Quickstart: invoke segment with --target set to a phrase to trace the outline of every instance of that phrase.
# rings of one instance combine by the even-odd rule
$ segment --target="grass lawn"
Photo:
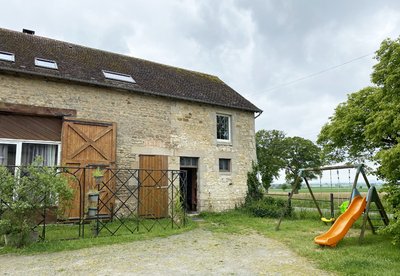
[[[156,228],[149,232],[145,231],[128,235],[66,240],[51,240],[34,244],[22,249],[0,248],[0,254],[10,253],[29,254],[69,250],[149,239],[156,237],[163,237],[181,233],[199,227],[216,232],[242,234],[250,233],[254,231],[281,242],[300,255],[305,257],[321,269],[343,275],[399,275],[400,267],[400,248],[393,246],[390,242],[391,238],[384,235],[374,235],[368,230],[362,244],[359,244],[359,220],[347,236],[334,248],[324,248],[313,243],[314,237],[328,230],[330,226],[322,223],[315,212],[311,213],[304,213],[298,212],[296,216],[299,219],[283,220],[279,231],[275,231],[277,219],[255,218],[240,210],[235,210],[229,212],[217,214],[213,213],[204,213],[200,215],[205,221],[197,222],[189,221],[187,227],[178,229],[166,229]]]
[[[197,227],[197,224],[189,220],[185,227],[177,228],[167,227],[169,220],[162,221],[158,223],[151,222],[147,221],[141,222],[139,230],[132,233],[126,228],[122,227],[118,233],[118,235],[112,236],[109,234],[108,230],[103,229],[98,237],[94,237],[89,225],[85,225],[85,238],[77,238],[78,229],[78,225],[48,225],[46,232],[46,241],[35,243],[20,249],[8,247],[0,247],[0,254],[14,253],[21,254],[32,254],[48,252],[56,252],[68,250],[73,250],[90,247],[122,243],[149,239],[157,237],[164,237],[189,231]],[[120,225],[119,223],[112,224],[106,225],[111,231],[115,231]],[[128,225],[129,229],[134,229],[138,225]],[[151,228],[151,231],[146,230]]]
[[[368,231],[362,244],[359,244],[359,239],[360,229],[355,226],[350,230],[348,235],[334,248],[329,248],[321,247],[313,243],[314,237],[328,230],[330,226],[324,225],[319,219],[283,220],[279,231],[274,230],[278,220],[251,217],[240,211],[232,211],[221,214],[203,214],[205,221],[202,226],[212,231],[232,233],[245,233],[254,230],[268,237],[280,241],[300,255],[305,257],[315,264],[321,269],[334,272],[340,275],[399,275],[400,269],[400,248],[394,246],[390,243],[391,238],[384,235],[374,235]]]

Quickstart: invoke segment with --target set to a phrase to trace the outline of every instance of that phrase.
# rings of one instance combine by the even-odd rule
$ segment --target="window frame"
[[[51,145],[56,145],[57,147],[57,155],[56,166],[59,166],[61,162],[61,142],[59,141],[52,141],[34,140],[14,139],[8,139],[0,138],[0,144],[11,144],[16,145],[16,152],[15,165],[16,167],[21,166],[22,154],[22,145],[25,144],[32,144]]]
[[[228,114],[217,113],[215,119],[216,117],[216,134],[217,142],[227,143],[231,143],[232,141],[232,116]],[[228,139],[219,139],[218,136],[218,118],[219,116],[228,118]]]
[[[232,159],[228,158],[219,158],[218,160],[218,164],[219,172],[222,173],[231,173],[232,171]],[[221,170],[221,161],[228,161],[227,167],[229,167],[226,170],[224,169]]]
[[[111,80],[121,81],[123,82],[136,84],[136,82],[131,75],[115,72],[106,70],[102,70],[102,72],[105,78]]]
[[[15,54],[13,53],[4,51],[0,51],[0,61],[11,62],[15,62]],[[10,58],[7,58],[8,57]]]
[[[58,70],[58,66],[56,62],[57,61],[41,58],[35,57],[34,63],[36,67],[45,68],[47,69]]]

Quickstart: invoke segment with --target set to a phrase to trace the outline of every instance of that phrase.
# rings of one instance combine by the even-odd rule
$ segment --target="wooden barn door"
[[[98,167],[109,167],[113,168],[115,165],[116,139],[116,124],[91,121],[73,120],[67,119],[63,121],[62,134],[62,165],[68,167],[92,167],[95,169]],[[75,181],[70,181],[71,186],[75,189],[75,193],[73,203],[66,215],[71,219],[80,217],[79,208],[81,202],[85,201],[85,206],[87,206],[87,193],[89,189],[97,187],[92,174],[93,170],[88,169],[79,171],[77,177],[80,181],[82,186],[81,191],[82,198],[80,198],[79,187]],[[99,214],[109,216],[114,204],[114,199],[110,190],[115,191],[115,182],[111,177],[110,172],[106,172],[102,181],[106,183],[107,187],[100,187],[100,197],[102,202],[106,202],[107,205],[99,206]]]
[[[140,203],[139,208],[139,215],[144,217],[153,218],[162,218],[168,216],[168,177],[167,173],[168,167],[168,156],[154,155],[140,155],[140,180],[141,184],[139,194]]]

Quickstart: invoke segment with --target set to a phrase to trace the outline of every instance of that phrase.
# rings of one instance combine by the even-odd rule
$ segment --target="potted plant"
[[[16,176],[12,175],[6,167],[0,166],[0,198],[2,203],[0,206],[0,234],[5,235],[5,241],[12,246],[21,247],[32,242],[37,234],[34,230],[37,229],[36,213],[48,210],[54,206],[59,205],[57,211],[59,214],[63,214],[65,209],[70,203],[73,196],[73,191],[69,186],[67,178],[57,173],[56,168],[46,167],[40,166],[44,163],[42,158],[36,158],[32,164],[17,171]]]
[[[93,171],[93,176],[95,179],[95,183],[98,185],[102,182],[104,174],[102,170],[101,170],[98,166],[94,172]]]

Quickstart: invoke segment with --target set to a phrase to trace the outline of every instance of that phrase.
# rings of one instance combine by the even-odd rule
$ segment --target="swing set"
[[[355,221],[363,214],[360,238],[360,242],[364,237],[367,221],[374,235],[376,227],[372,224],[371,213],[371,203],[375,203],[381,219],[386,226],[390,223],[375,187],[369,183],[364,168],[364,164],[358,164],[356,165],[348,165],[330,166],[314,168],[305,168],[300,170],[296,179],[289,197],[289,203],[291,200],[294,193],[303,179],[305,183],[322,221],[326,224],[333,223],[331,227],[326,233],[315,238],[315,242],[320,245],[335,246],[345,235]],[[349,169],[349,184],[350,182],[350,169],[356,169],[356,173],[353,182],[349,199],[350,204],[347,208],[345,212],[336,219],[335,220],[333,206],[331,203],[331,218],[325,218],[310,186],[307,175],[307,172],[316,172],[329,171],[330,173],[331,189],[332,187],[332,171],[336,170],[340,188],[339,170],[343,170],[344,169]],[[357,185],[360,174],[363,178],[368,189],[367,197],[362,197],[357,189]],[[278,231],[285,213],[289,210],[284,210],[280,218],[276,227]],[[332,194],[331,192],[331,202],[333,202]],[[289,208],[289,204],[285,208]]]
[[[333,184],[332,177],[332,170],[334,169],[329,169],[330,188],[331,188],[330,198],[329,202],[331,203],[330,210],[330,218],[322,217],[321,216],[321,221],[325,222],[326,223],[332,223],[335,221],[334,202],[334,197],[332,192],[333,190],[332,182]],[[339,205],[339,201],[341,196],[341,185],[339,169],[337,167],[336,171],[337,177],[337,183],[338,187],[337,192],[337,206],[339,206],[341,213],[344,213],[348,206],[349,202],[348,200],[341,203],[340,207]],[[348,183],[350,187],[351,185],[351,174],[350,172],[351,168],[348,168]],[[322,191],[321,177],[321,174],[320,173],[319,177],[320,187]],[[326,166],[324,170],[327,170]]]

